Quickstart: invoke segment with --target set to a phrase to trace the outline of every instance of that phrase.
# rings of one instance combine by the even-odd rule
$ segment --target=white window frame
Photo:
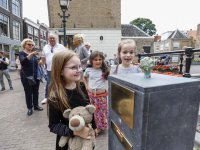
[[[17,16],[20,17],[20,4],[19,0],[12,0],[12,13]],[[13,1],[18,1],[19,4],[18,9],[18,15],[13,12]]]
[[[13,23],[14,21],[18,23],[19,23],[19,32],[18,36],[19,34],[19,39],[15,39],[14,36],[14,29],[13,30],[13,39],[16,40],[20,41],[20,23],[14,20],[13,19]],[[13,29],[14,27],[14,26],[13,24]]]
[[[32,27],[28,25],[28,32],[28,33],[33,35],[33,27]],[[30,30],[29,29],[31,29],[32,32],[29,32]]]
[[[35,46],[39,46],[39,39],[37,38],[34,38]],[[37,43],[35,40],[37,39]]]
[[[7,17],[8,19],[8,26],[7,24],[8,28],[7,26],[8,31],[7,32],[7,36],[1,35],[0,36],[1,36],[5,37],[10,38],[10,30],[9,26],[10,28],[9,23],[9,17],[1,13],[0,14]]]
[[[8,0],[5,1],[7,1],[6,6],[6,8],[0,5],[0,7],[2,7],[4,9],[8,10]]]
[[[170,42],[166,42],[165,45],[165,49],[169,49],[169,43]],[[168,46],[168,47],[166,46],[167,44]]]
[[[44,30],[40,29],[40,37],[44,38],[43,37],[43,31]]]
[[[158,43],[156,46],[156,52],[157,50],[158,52],[160,47]]]
[[[28,35],[28,38],[32,40],[33,40],[33,36]]]
[[[39,35],[39,30],[34,28],[34,36],[38,37]],[[36,33],[37,33],[37,34],[36,35]]]
[[[178,60],[179,57],[175,55],[172,55],[172,62],[179,62],[179,58]]]
[[[160,44],[160,50],[163,50],[163,44],[164,43]]]
[[[45,36],[43,36],[46,40],[46,31],[43,31],[43,35]]]
[[[173,42],[173,48],[177,48],[177,50],[180,46],[180,42]]]

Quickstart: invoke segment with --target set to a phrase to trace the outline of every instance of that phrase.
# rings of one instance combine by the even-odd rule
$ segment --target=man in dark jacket
[[[0,82],[2,87],[1,91],[4,91],[5,89],[5,85],[3,81],[3,73],[5,75],[7,79],[11,90],[13,90],[12,83],[10,77],[9,72],[7,67],[9,63],[9,60],[7,58],[3,57],[3,52],[0,52]]]

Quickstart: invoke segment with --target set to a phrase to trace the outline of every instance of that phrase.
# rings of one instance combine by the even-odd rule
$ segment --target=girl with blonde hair
[[[80,131],[73,131],[69,129],[69,121],[62,116],[63,112],[68,108],[72,109],[79,106],[85,106],[89,103],[89,99],[85,86],[81,81],[80,83],[80,77],[82,73],[82,65],[79,56],[71,50],[67,50],[69,51],[61,51],[55,54],[53,57],[52,65],[51,80],[48,90],[48,93],[47,114],[49,118],[49,124],[50,132],[57,134],[56,146],[56,150],[61,150],[61,147],[59,147],[58,143],[60,139],[61,136],[67,136],[71,138],[73,138],[75,134],[76,135],[86,139],[90,139],[89,135],[90,129],[90,128],[86,126]],[[96,123],[95,125],[94,116],[92,122],[92,126],[95,130],[96,128]],[[62,149],[68,149],[68,145],[66,144]],[[97,135],[97,131],[96,129],[95,131],[96,136]]]
[[[131,64],[136,53],[135,51],[136,49],[136,44],[134,40],[128,39],[126,40],[124,40],[119,43],[118,48],[118,54],[117,52],[118,58],[118,64],[116,65],[112,65],[111,67],[110,74],[119,74],[136,73],[140,73],[141,71],[141,70],[138,65],[133,66],[132,64]]]

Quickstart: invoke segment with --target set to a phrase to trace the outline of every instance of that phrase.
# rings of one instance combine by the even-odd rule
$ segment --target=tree
[[[138,27],[146,33],[151,36],[156,34],[156,28],[155,27],[156,25],[152,23],[153,22],[149,19],[143,18],[138,18],[134,20],[129,23]]]

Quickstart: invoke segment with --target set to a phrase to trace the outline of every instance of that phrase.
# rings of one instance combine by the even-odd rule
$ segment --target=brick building
[[[37,23],[25,17],[23,21],[23,38],[28,38],[34,41],[35,43],[35,48],[34,46],[33,50],[41,50],[41,52],[43,48],[48,42],[48,26],[42,23],[40,24],[38,19],[37,22]]]
[[[21,43],[22,37],[23,39],[23,21],[22,4],[22,0],[0,0],[0,51],[4,52],[4,56],[8,58],[11,61],[15,61],[19,50],[22,50]]]
[[[106,0],[102,1],[96,0],[72,0],[69,6],[69,10],[65,13],[71,16],[67,19],[66,26],[66,33],[67,37],[66,37],[69,49],[73,49],[75,48],[72,44],[73,35],[80,33],[86,35],[85,42],[91,42],[91,50],[98,50],[108,54],[108,58],[112,58],[113,54],[117,52],[118,43],[121,41],[121,0]],[[48,5],[49,19],[49,27],[50,25],[49,32],[54,34],[58,37],[58,42],[63,44],[63,27],[62,18],[58,17],[58,13],[62,14],[61,7],[60,9],[59,1],[51,0],[47,0]]]

